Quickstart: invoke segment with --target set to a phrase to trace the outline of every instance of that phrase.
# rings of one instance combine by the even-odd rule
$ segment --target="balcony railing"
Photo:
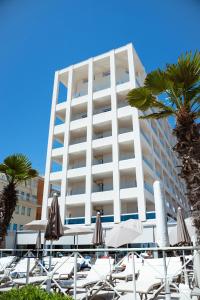
[[[76,189],[74,189],[67,191],[67,196],[79,195],[80,194],[85,194],[85,189],[83,188],[77,188],[76,186]]]
[[[111,107],[109,106],[106,107],[94,110],[94,115],[106,112],[111,111]]]
[[[136,180],[132,180],[134,181],[123,181],[125,182],[122,181],[120,185],[120,189],[133,188],[137,187],[137,185]]]
[[[105,131],[107,132],[103,132],[98,134],[94,134],[93,139],[100,139],[106,137],[112,136],[112,131]]]
[[[73,169],[85,167],[86,166],[86,162],[84,161],[80,162],[76,162],[72,163],[69,164],[69,169]]]
[[[65,225],[71,225],[84,224],[85,222],[85,217],[73,217],[69,218],[66,218],[65,221]],[[137,213],[129,213],[125,214],[121,214],[121,221],[125,221],[131,219],[139,219],[139,214]],[[101,218],[101,222],[104,223],[109,223],[114,222],[114,215],[102,215]],[[155,219],[156,217],[155,211],[150,211],[146,213],[146,219]],[[91,221],[92,223],[96,223],[96,216],[92,216]]]
[[[93,188],[93,193],[100,192],[110,191],[113,190],[113,186],[111,185],[106,185],[103,184],[99,185],[94,185]]]
[[[86,142],[86,137],[82,137],[80,138],[72,139],[70,143],[70,145],[72,145],[80,143]]]
[[[77,115],[72,115],[71,120],[74,121],[79,119],[86,118],[87,117],[87,113],[85,112],[86,113],[75,114]]]
[[[122,160],[126,160],[135,158],[134,154],[132,153],[121,153],[120,156],[120,158],[118,159]]]
[[[128,82],[129,82],[129,73],[127,72],[128,73],[124,73],[121,77],[117,78],[116,83],[117,85],[122,84]]]
[[[132,132],[133,129],[130,127],[120,127],[119,130],[119,134],[128,133],[128,132]]]

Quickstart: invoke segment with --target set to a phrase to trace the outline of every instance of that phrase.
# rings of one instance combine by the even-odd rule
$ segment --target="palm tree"
[[[177,64],[167,64],[163,70],[158,69],[148,74],[145,79],[144,86],[131,90],[128,94],[128,101],[131,106],[137,108],[142,111],[146,111],[150,108],[154,108],[155,113],[146,114],[140,118],[146,119],[149,118],[156,119],[167,118],[171,116],[175,117],[175,126],[172,133],[176,136],[177,141],[172,150],[176,152],[182,163],[179,176],[185,180],[187,192],[187,196],[192,209],[193,222],[197,232],[198,241],[200,244],[200,125],[198,121],[200,114],[200,52],[189,52],[179,57]],[[158,96],[165,100],[158,100]]]
[[[31,163],[25,155],[21,154],[15,154],[5,158],[2,164],[0,164],[0,172],[5,173],[8,183],[4,188],[0,196],[0,239],[3,240],[7,232],[7,228],[10,223],[17,201],[17,195],[16,186],[19,184],[37,176],[38,176],[38,172],[31,167]]]

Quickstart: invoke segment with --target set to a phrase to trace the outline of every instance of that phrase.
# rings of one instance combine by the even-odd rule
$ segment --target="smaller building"
[[[27,182],[19,184],[17,188],[18,201],[10,224],[9,223],[8,233],[6,239],[6,248],[14,246],[16,231],[20,231],[23,230],[23,226],[27,223],[37,218],[36,217],[40,218],[41,214],[41,210],[43,193],[43,185],[44,181],[42,177],[39,176],[35,178],[27,181]],[[0,193],[3,189],[7,183],[7,179],[5,174],[0,173]]]

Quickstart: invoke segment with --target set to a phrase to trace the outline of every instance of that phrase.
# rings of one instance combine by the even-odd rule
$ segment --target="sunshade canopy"
[[[34,220],[24,225],[24,229],[28,230],[41,231],[45,231],[48,221],[46,220]]]
[[[110,247],[114,247],[116,248],[126,244],[133,243],[134,239],[143,233],[143,228],[142,223],[138,220],[129,219],[129,220],[114,225],[113,227],[107,234],[105,241],[106,246]]]
[[[64,235],[67,236],[82,235],[84,235],[88,234],[93,233],[93,230],[89,228],[85,227],[77,227],[73,228],[70,228],[64,231]]]

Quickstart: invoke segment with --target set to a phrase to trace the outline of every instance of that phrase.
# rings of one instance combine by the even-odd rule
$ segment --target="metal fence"
[[[200,247],[172,247],[168,248],[100,248],[92,249],[88,248],[80,249],[41,249],[37,251],[34,249],[0,249],[0,292],[10,288],[23,286],[29,284],[34,284],[42,287],[49,291],[54,290],[66,294],[72,294],[74,299],[95,299],[95,295],[99,293],[112,294],[113,299],[119,299],[126,294],[128,299],[138,299],[143,297],[149,297],[152,299],[172,299],[174,295],[183,295],[182,299],[191,299],[195,294],[197,284],[200,277]]]

